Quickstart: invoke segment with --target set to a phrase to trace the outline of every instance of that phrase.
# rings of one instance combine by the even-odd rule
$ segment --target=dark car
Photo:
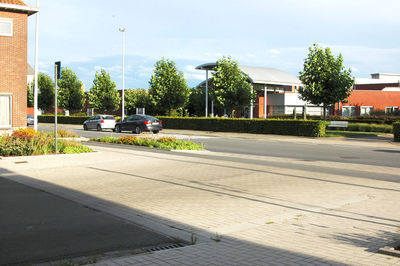
[[[139,134],[142,132],[146,131],[150,131],[154,133],[158,133],[162,128],[162,121],[152,116],[146,115],[142,115],[138,114],[136,115],[132,115],[116,123],[114,132],[128,131],[132,131],[134,133]]]

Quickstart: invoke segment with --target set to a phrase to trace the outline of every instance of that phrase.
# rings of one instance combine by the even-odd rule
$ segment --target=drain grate
[[[179,248],[185,246],[179,243],[177,244],[170,244],[170,245],[154,247],[145,249],[143,249],[147,252],[154,252],[173,249]]]

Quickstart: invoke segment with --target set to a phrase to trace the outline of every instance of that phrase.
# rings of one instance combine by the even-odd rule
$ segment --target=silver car
[[[93,129],[100,131],[104,129],[109,129],[114,130],[116,122],[117,122],[114,116],[110,115],[95,115],[83,122],[83,126],[84,130]]]
[[[28,125],[33,125],[34,123],[34,116],[32,115],[27,115],[27,125],[30,126]]]

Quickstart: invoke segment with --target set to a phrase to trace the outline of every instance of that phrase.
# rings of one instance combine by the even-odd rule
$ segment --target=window
[[[355,106],[343,106],[342,109],[342,116],[355,116]]]
[[[360,114],[361,116],[366,115],[370,115],[373,110],[373,106],[361,106],[360,109]]]
[[[388,114],[392,114],[390,113],[396,112],[400,109],[399,108],[398,106],[389,106],[391,107],[386,107],[385,109],[385,113]]]
[[[0,36],[13,36],[13,20],[8,18],[0,18]]]
[[[0,128],[8,128],[12,126],[12,96],[10,95],[0,95]]]

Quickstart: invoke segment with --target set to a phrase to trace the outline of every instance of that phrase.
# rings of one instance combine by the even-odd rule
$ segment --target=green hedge
[[[325,135],[326,122],[320,121],[289,120],[269,119],[268,120],[262,119],[241,119],[219,118],[209,118],[165,117],[157,117],[163,121],[163,127],[167,129],[182,129],[207,131],[230,132],[250,133],[267,134],[292,135],[299,136],[321,137]]]
[[[394,139],[395,142],[400,142],[400,122],[396,122],[398,123],[393,123],[393,127]]]
[[[347,129],[347,131],[351,131],[370,132],[377,132],[392,133],[392,125],[381,124],[377,124],[359,123],[349,123]]]
[[[91,117],[85,116],[58,116],[57,119],[58,123],[63,124],[79,124],[83,125],[83,122]],[[40,115],[42,116],[38,116],[38,122],[41,123],[54,123],[54,116],[52,115]]]

